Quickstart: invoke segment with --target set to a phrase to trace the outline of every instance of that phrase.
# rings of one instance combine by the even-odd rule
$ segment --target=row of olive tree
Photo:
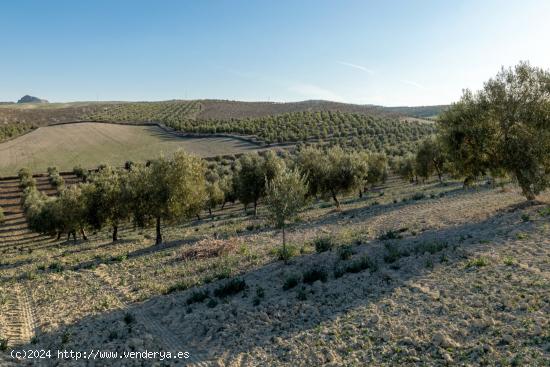
[[[76,239],[76,233],[80,232],[83,239],[86,239],[86,228],[97,230],[111,225],[113,241],[118,239],[119,224],[132,219],[137,226],[145,226],[153,220],[156,224],[156,244],[162,243],[162,234],[161,227],[163,221],[180,221],[197,215],[206,200],[206,191],[204,165],[201,159],[177,151],[172,159],[161,158],[146,165],[134,164],[130,170],[116,169],[106,166],[88,178],[88,182],[63,188],[57,197],[50,198],[37,190],[32,178],[28,178],[26,174],[20,174],[21,184],[24,189],[24,209],[32,229],[42,233],[60,236],[63,232]]]

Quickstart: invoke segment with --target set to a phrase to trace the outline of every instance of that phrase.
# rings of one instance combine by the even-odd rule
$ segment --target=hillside
[[[257,219],[245,215],[240,207],[231,205],[214,213],[215,217],[168,228],[164,246],[154,246],[149,230],[134,231],[129,224],[121,230],[122,241],[111,243],[108,232],[100,232],[87,241],[71,242],[21,233],[20,237],[9,232],[18,219],[10,215],[10,224],[0,226],[1,250],[6,255],[0,264],[0,335],[10,335],[9,345],[22,348],[87,350],[101,348],[113,351],[174,350],[189,351],[189,366],[258,365],[304,366],[337,365],[415,366],[420,365],[522,365],[543,366],[550,357],[548,347],[548,326],[550,270],[547,259],[550,254],[548,204],[525,205],[523,197],[513,188],[493,189],[481,186],[472,191],[461,191],[459,183],[412,185],[394,178],[362,199],[346,198],[343,212],[337,212],[322,203],[314,203],[300,214],[301,220],[288,229],[289,241],[297,248],[288,265],[277,259],[281,233],[270,226],[263,211]],[[0,182],[0,191],[16,198],[20,193],[17,181]],[[316,253],[314,239],[329,236],[333,249]],[[110,366],[143,365],[143,360],[112,360]],[[46,179],[39,179],[40,190],[54,192]],[[244,284],[244,288],[228,291],[228,284]],[[41,361],[44,366],[57,365],[57,359]],[[181,365],[182,361],[166,360],[163,365]],[[0,364],[10,359],[0,351]],[[3,200],[0,205],[13,207],[14,203]],[[547,193],[539,199],[550,200]]]
[[[26,95],[22,97],[17,101],[18,104],[31,103],[49,103],[47,100],[32,96],[28,95]]]
[[[56,166],[62,171],[71,171],[75,165],[80,165],[86,168],[94,168],[101,164],[109,164],[121,167],[127,161],[142,162],[159,157],[161,154],[170,155],[179,148],[202,157],[208,157],[229,154],[236,154],[259,149],[257,145],[242,140],[219,137],[192,138],[179,136],[161,129],[156,126],[132,126],[115,124],[93,123],[77,123],[53,126],[42,127],[30,133],[13,140],[0,144],[0,176],[14,176],[20,168],[27,167],[36,173],[44,173],[49,166]]]

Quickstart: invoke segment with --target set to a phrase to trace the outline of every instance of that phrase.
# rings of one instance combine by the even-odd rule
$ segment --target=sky
[[[294,101],[316,99],[391,106],[447,104],[459,99],[464,88],[478,89],[502,67],[512,66],[523,60],[550,70],[550,0],[497,1],[395,0],[382,1],[314,0],[178,0],[142,0],[47,1],[4,1],[0,7],[0,101],[15,101],[26,93],[57,102],[108,100],[149,101],[176,99],[224,99],[254,101]]]

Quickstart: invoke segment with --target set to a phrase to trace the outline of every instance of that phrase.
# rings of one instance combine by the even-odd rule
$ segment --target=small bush
[[[539,214],[542,216],[550,216],[550,206],[539,210]]]
[[[332,238],[327,236],[325,237],[320,237],[315,239],[313,243],[315,248],[316,252],[319,253],[331,250],[334,246],[334,242]]]
[[[209,295],[209,291],[207,290],[201,290],[203,291],[197,290],[199,291],[193,291],[189,297],[187,299],[185,304],[190,305],[194,303],[202,303]]]
[[[410,198],[413,200],[418,201],[416,200],[421,200],[427,197],[426,196],[424,193],[417,193],[415,194]]]
[[[7,351],[8,347],[8,339],[6,338],[4,339],[0,339],[0,351],[5,352]]]
[[[521,217],[522,221],[527,222],[531,221],[530,220],[530,216],[527,214],[522,214]]]
[[[277,249],[276,252],[278,260],[285,261],[285,262],[294,257],[298,255],[299,251],[297,247],[293,245],[289,244],[287,244],[284,248],[282,247]]]
[[[212,308],[216,307],[218,305],[218,301],[212,298],[211,297],[207,303],[207,307]]]
[[[467,262],[466,267],[465,265],[466,268],[479,267],[487,266],[489,263],[489,262],[486,258],[482,257],[478,257],[480,258],[473,259]]]
[[[4,223],[5,219],[5,216],[2,208],[0,206],[0,224]]]
[[[386,241],[384,240],[389,240],[402,239],[402,235],[397,231],[393,230],[388,230],[386,233],[379,236],[379,240]]]
[[[244,290],[246,286],[246,282],[242,279],[234,278],[214,290],[214,294],[216,297],[223,298],[232,295],[236,294]]]
[[[393,263],[398,260],[402,257],[405,257],[410,255],[408,251],[398,249],[397,246],[387,243],[386,244],[386,248],[387,252],[384,256],[384,261],[387,263]]]
[[[414,252],[417,254],[424,254],[425,252],[429,252],[430,254],[434,254],[441,251],[447,247],[448,246],[446,242],[438,241],[435,241],[431,242],[424,242],[419,244],[414,247]]]
[[[174,284],[167,288],[164,294],[169,294],[185,290],[189,288],[189,284],[185,282],[176,282],[178,283]]]
[[[378,266],[376,262],[371,259],[366,255],[364,255],[359,259],[352,262],[345,267],[345,272],[350,273],[357,273],[367,269],[370,269],[372,273],[378,270]]]
[[[55,263],[51,263],[48,267],[49,270],[53,272],[63,272],[64,268],[62,264],[58,262],[53,262]]]
[[[355,252],[352,246],[348,245],[345,245],[338,248],[338,255],[341,260],[347,260],[351,258]]]
[[[516,264],[516,262],[514,258],[509,256],[504,259],[504,264],[508,266],[512,266]]]
[[[299,276],[295,274],[291,274],[285,278],[283,285],[283,290],[288,290],[295,287],[297,285],[298,285],[300,278]]]
[[[322,268],[312,268],[310,269],[305,271],[302,275],[302,279],[304,283],[311,284],[318,280],[321,280],[322,282],[326,282],[328,278],[328,274],[326,270]]]

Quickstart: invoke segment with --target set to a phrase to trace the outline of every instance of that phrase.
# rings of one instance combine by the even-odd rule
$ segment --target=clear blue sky
[[[16,100],[25,93],[56,101],[111,100],[151,100],[213,98],[247,100],[291,101],[309,99],[326,99],[357,103],[392,105],[415,105],[448,103],[458,99],[463,88],[477,89],[503,65],[509,66],[526,59],[534,65],[550,68],[550,0],[499,1],[495,0],[437,1],[348,1],[342,0],[168,1],[111,0],[107,1],[25,1],[4,1],[0,8],[0,100]]]

